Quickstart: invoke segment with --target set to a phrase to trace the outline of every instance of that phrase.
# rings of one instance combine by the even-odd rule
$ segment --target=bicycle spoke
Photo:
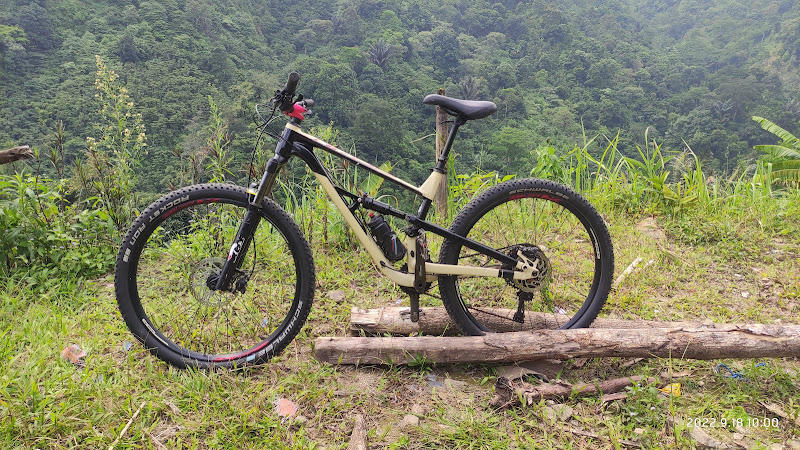
[[[491,204],[483,215],[472,219],[469,235],[472,239],[515,257],[518,252],[526,253],[530,261],[536,261],[547,273],[544,278],[527,281],[508,281],[500,278],[458,277],[454,284],[460,293],[459,300],[476,321],[490,328],[505,322],[503,329],[524,329],[532,326],[559,327],[571,320],[586,300],[594,279],[594,249],[591,238],[584,226],[575,214],[559,202],[550,200],[549,196],[523,196],[502,199],[499,204]],[[509,267],[487,258],[481,259],[481,254],[461,248],[458,263],[479,266]],[[528,292],[523,298],[520,292]]]

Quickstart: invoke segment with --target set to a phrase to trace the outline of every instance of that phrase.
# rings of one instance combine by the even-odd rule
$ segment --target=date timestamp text
[[[778,418],[758,417],[734,418],[725,418],[701,417],[691,418],[684,418],[684,423],[689,427],[709,428],[750,427],[777,428],[780,424]]]

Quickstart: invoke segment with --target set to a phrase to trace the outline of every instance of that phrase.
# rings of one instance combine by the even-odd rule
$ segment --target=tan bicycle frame
[[[323,174],[314,173],[315,177],[355,235],[357,239],[365,248],[379,271],[385,276],[398,285],[406,287],[414,287],[414,274],[402,272],[394,268],[391,262],[387,259],[378,245],[365,231],[358,220],[347,206],[328,177]],[[296,125],[287,122],[286,127],[328,152],[365,167],[377,175],[429,199],[433,199],[436,190],[445,174],[433,172],[425,182],[418,188],[360,159],[333,146],[322,140],[304,132]],[[500,277],[500,269],[471,266],[443,264],[426,262],[425,267],[428,282],[436,281],[438,276],[443,275],[466,277]],[[532,267],[527,267],[520,261],[514,272],[514,280],[525,280],[533,277]],[[415,249],[416,238],[408,237],[406,241],[406,249]],[[413,267],[413,262],[410,250],[407,250],[406,258],[409,263],[407,267]]]

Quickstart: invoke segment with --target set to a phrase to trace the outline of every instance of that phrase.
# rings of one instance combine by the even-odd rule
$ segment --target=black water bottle
[[[371,220],[367,224],[368,228],[386,257],[390,262],[397,262],[405,257],[406,251],[404,246],[383,216],[379,214],[377,215],[370,213]]]

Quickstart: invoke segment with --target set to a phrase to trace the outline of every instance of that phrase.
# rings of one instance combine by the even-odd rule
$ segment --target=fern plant
[[[751,118],[760,124],[761,127],[780,138],[781,142],[776,145],[758,145],[754,146],[755,149],[763,152],[775,159],[776,161],[772,163],[772,174],[775,180],[786,185],[800,187],[800,139],[791,133],[765,118],[754,116]]]

